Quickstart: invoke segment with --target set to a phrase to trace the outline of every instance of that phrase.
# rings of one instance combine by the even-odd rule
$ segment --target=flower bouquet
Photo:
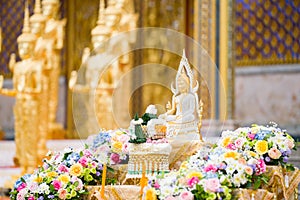
[[[270,126],[253,125],[250,127],[245,127],[239,128],[234,131],[224,131],[220,140],[219,145],[225,148],[233,150],[244,151],[261,158],[265,161],[266,165],[279,165],[283,167],[289,171],[295,169],[292,165],[287,163],[290,155],[292,151],[296,149],[294,139],[284,130],[279,129],[275,123]]]
[[[87,189],[83,186],[101,184],[103,164],[98,161],[89,149],[79,149],[75,150],[67,147],[63,152],[49,153],[50,159],[43,159],[43,166],[35,170],[33,174],[28,174],[20,178],[15,184],[11,194],[11,199],[41,200],[56,199],[80,199],[85,194],[87,194]],[[108,184],[114,183],[114,179],[107,179]]]
[[[111,130],[109,131],[101,132],[93,138],[92,142],[90,146],[90,147],[94,154],[101,163],[106,163],[110,165],[119,164],[122,160],[126,160],[127,159],[128,149],[128,143],[130,138],[128,134],[125,130]]]

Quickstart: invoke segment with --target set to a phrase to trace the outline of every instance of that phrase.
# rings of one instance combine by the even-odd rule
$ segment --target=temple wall
[[[13,107],[15,103],[15,99],[13,97],[9,97],[1,96],[0,94],[0,130],[2,129],[5,133],[4,139],[12,139],[14,136],[14,122]],[[64,127],[66,123],[66,87],[65,78],[61,76],[60,81],[59,100],[59,104],[57,112],[57,122],[63,124]],[[3,88],[12,88],[12,80],[7,78],[4,82]]]
[[[294,136],[300,137],[300,64],[295,64],[293,65],[282,65],[243,67],[236,68],[235,75],[235,121],[242,126],[254,123],[266,124],[270,121],[276,122],[280,127],[285,128]]]

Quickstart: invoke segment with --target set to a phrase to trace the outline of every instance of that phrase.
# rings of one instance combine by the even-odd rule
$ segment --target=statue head
[[[49,19],[58,17],[57,16],[57,15],[59,7],[59,0],[43,0],[42,2],[43,8],[42,6],[42,11],[43,15],[47,17]]]
[[[185,93],[189,92],[190,85],[190,81],[188,76],[184,73],[181,73],[179,77],[178,76],[177,84],[177,88],[179,93]]]
[[[104,0],[100,0],[99,7],[99,13],[98,17],[97,26],[91,31],[93,48],[95,49],[106,41],[110,36],[112,31],[111,31],[110,27],[106,26],[105,21],[105,15],[104,17],[105,9]]]
[[[176,95],[185,92],[191,92],[195,93],[198,89],[198,81],[196,81],[196,85],[194,88],[193,75],[192,71],[189,65],[188,59],[187,59],[185,54],[185,50],[183,50],[183,55],[177,72],[176,79],[176,87],[175,89],[172,83],[171,87],[172,93]]]
[[[30,21],[31,33],[35,34],[37,37],[41,37],[39,36],[43,35],[46,23],[46,18],[42,13],[41,4],[40,0],[36,0],[35,2],[34,13],[30,18]]]
[[[17,38],[19,55],[20,56],[22,60],[32,57],[34,50],[36,41],[36,37],[35,35],[31,33],[29,23],[29,11],[27,3],[26,2],[24,17],[24,23],[22,31],[22,34]]]

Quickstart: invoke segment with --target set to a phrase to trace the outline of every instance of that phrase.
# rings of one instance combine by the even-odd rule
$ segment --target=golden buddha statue
[[[35,59],[34,56],[34,51],[36,40],[35,35],[30,32],[29,21],[29,11],[26,5],[25,12],[24,26],[21,35],[17,38],[19,53],[19,55],[23,61],[16,62],[14,53],[12,55],[9,63],[9,67],[13,74],[13,89],[3,89],[1,88],[0,93],[4,95],[13,96],[17,99],[14,107],[15,125],[16,158],[20,164],[22,173],[30,173],[37,167],[46,153],[47,120],[43,117],[47,112],[42,105],[44,88],[43,87],[43,73],[44,61]]]
[[[172,103],[168,102],[167,106],[167,112],[159,116],[166,121],[167,125],[167,131],[169,135],[175,135],[189,133],[195,133],[200,134],[200,129],[199,123],[201,124],[200,120],[201,116],[201,107],[199,107],[199,101],[197,91],[199,86],[197,80],[194,84],[194,79],[192,71],[190,67],[187,59],[185,55],[185,51],[183,51],[183,55],[180,64],[176,77],[175,88],[171,84],[171,89],[173,94]]]
[[[106,70],[106,67],[113,58],[107,50],[109,45],[108,40],[110,37],[112,32],[111,28],[106,25],[105,20],[105,7],[104,0],[99,0],[99,10],[98,19],[96,27],[92,29],[91,33],[92,39],[92,44],[94,49],[91,56],[91,51],[89,48],[85,48],[83,52],[82,61],[82,65],[85,69],[84,78],[85,82],[80,84],[76,84],[77,80],[77,72],[75,71],[71,72],[71,77],[69,81],[69,88],[75,93],[81,93],[84,99],[86,97],[85,107],[88,117],[83,125],[88,128],[87,134],[93,134],[99,131],[95,125],[97,122],[101,122],[100,127],[106,129],[111,129],[116,128],[115,124],[111,119],[111,104],[107,103],[111,101],[111,98],[113,89],[114,89],[112,85],[113,81],[113,76],[110,70]],[[96,121],[94,121],[95,119],[94,109],[96,109]]]
[[[66,19],[58,20],[57,18],[59,7],[59,0],[42,0],[42,13],[46,18],[46,24],[44,34],[42,35],[42,39],[45,46],[39,50],[46,52],[47,65],[50,69],[50,73],[49,92],[49,120],[50,124],[56,127],[56,115],[58,104],[59,77],[61,68],[60,63],[60,51],[63,47],[64,32],[64,28],[66,24]],[[36,53],[38,55],[39,48],[38,50],[37,48]]]

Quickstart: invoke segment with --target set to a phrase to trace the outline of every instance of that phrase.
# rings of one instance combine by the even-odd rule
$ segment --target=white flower
[[[137,120],[133,120],[135,119],[131,120],[131,124],[136,125],[142,124],[143,122],[144,121],[140,118]]]
[[[49,194],[50,193],[49,186],[48,187],[47,183],[42,183],[40,186],[39,184],[38,193],[42,193]]]
[[[155,106],[156,105],[149,105],[146,110],[146,113],[152,114],[156,115],[157,114],[157,110]]]

